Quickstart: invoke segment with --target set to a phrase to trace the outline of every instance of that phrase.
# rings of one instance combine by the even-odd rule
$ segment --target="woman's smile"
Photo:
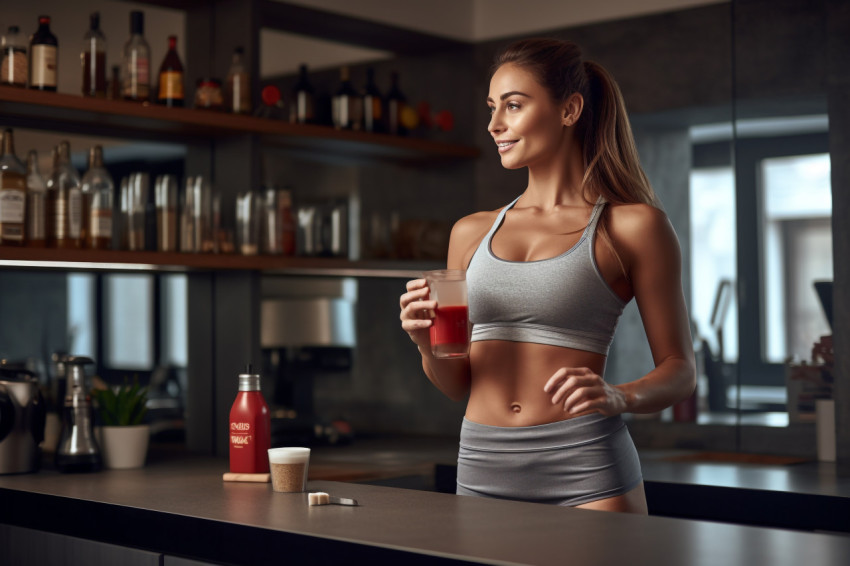
[[[509,151],[517,144],[519,140],[497,140],[496,143],[497,144],[499,153],[503,154]]]

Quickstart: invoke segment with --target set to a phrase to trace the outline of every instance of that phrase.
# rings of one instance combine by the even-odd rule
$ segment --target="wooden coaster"
[[[270,473],[251,474],[239,473],[232,473],[228,472],[223,474],[223,481],[242,482],[265,483],[270,483]]]

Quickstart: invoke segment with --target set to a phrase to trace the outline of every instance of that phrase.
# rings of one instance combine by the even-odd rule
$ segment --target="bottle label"
[[[132,53],[129,58],[126,76],[123,89],[125,98],[146,100],[149,96],[150,92],[149,82],[150,83],[149,61],[147,57],[141,57],[136,53]]]
[[[0,83],[21,86],[26,86],[28,73],[27,66],[27,58],[24,52],[13,49],[7,49],[3,52],[2,59],[2,64],[0,64]]]
[[[18,240],[23,240],[23,227],[25,211],[25,200],[26,196],[24,190],[4,188],[0,190],[0,224],[2,224],[2,236],[5,239]]]
[[[159,93],[158,98],[162,100],[184,100],[183,76],[183,72],[170,70],[171,71],[164,71],[160,73]]]
[[[230,423],[230,443],[232,448],[242,449],[251,447],[253,437],[250,424],[249,422],[241,422],[235,421]]]
[[[92,217],[91,228],[93,237],[98,238],[112,238],[112,211],[107,209],[93,209],[91,213]]]
[[[69,190],[68,199],[68,237],[75,239],[80,237],[82,225],[82,195],[79,188],[73,188]]]
[[[32,71],[31,76],[31,85],[42,87],[56,87],[57,83],[57,50],[56,46],[50,45],[35,45],[32,47],[31,60]]]

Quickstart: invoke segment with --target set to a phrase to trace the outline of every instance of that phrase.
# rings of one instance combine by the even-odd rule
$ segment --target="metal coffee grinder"
[[[91,399],[87,391],[84,366],[93,362],[89,357],[69,356],[64,359],[67,378],[67,385],[62,414],[62,430],[56,452],[56,467],[63,472],[91,472],[99,470],[102,464],[100,449],[93,433],[93,413]]]

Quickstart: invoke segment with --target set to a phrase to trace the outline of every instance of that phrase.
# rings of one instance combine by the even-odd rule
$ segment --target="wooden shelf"
[[[338,276],[355,277],[407,278],[419,277],[423,270],[444,268],[440,262],[367,260],[363,261],[352,261],[342,258],[292,257],[260,255],[256,256],[246,256],[234,254],[214,254],[165,252],[66,249],[14,247],[0,247],[0,268],[73,271],[156,272],[183,272],[229,270],[257,270],[269,275]]]
[[[409,138],[357,131],[343,131],[324,126],[293,124],[277,120],[195,109],[175,108],[122,101],[96,99],[61,93],[44,92],[0,85],[0,114],[4,126],[42,129],[100,136],[189,142],[212,137],[216,138],[243,135],[259,135],[265,143],[316,153],[321,159],[329,155],[359,159],[383,159],[409,161],[444,159],[469,159],[479,156],[479,150],[474,147],[416,138]]]

